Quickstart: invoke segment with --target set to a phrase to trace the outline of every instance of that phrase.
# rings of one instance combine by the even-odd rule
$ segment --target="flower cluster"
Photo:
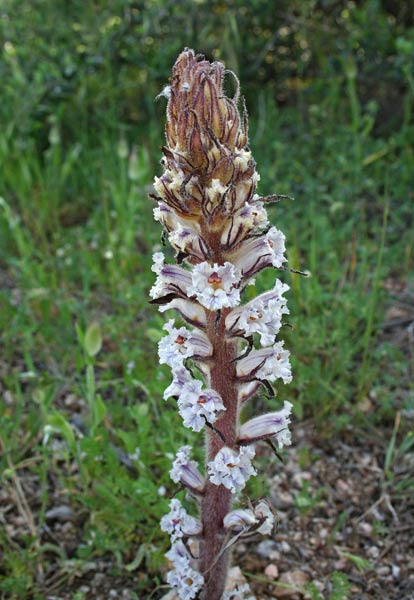
[[[200,520],[190,516],[176,498],[170,502],[170,514],[163,517],[160,527],[171,536],[172,548],[166,555],[173,567],[166,578],[182,599],[201,598],[234,598],[244,596],[245,590],[223,593],[229,555],[223,541],[231,531],[239,537],[271,533],[274,524],[273,511],[264,499],[249,508],[232,509],[233,499],[244,489],[248,479],[257,474],[254,466],[255,444],[263,440],[273,441],[281,448],[291,443],[289,427],[292,404],[285,402],[281,410],[239,422],[242,406],[262,388],[269,390],[278,379],[287,385],[292,377],[288,351],[277,337],[281,329],[283,316],[289,313],[284,295],[289,287],[277,278],[272,289],[246,302],[244,296],[246,288],[254,284],[254,279],[264,268],[281,269],[285,262],[285,238],[282,232],[269,224],[265,203],[279,199],[275,196],[261,197],[255,191],[260,178],[248,145],[248,121],[246,111],[241,114],[238,109],[239,95],[237,79],[235,97],[225,95],[223,84],[226,72],[222,63],[210,63],[186,49],[177,59],[170,84],[162,93],[167,99],[166,145],[163,149],[163,175],[154,179],[154,217],[161,224],[176,255],[176,264],[169,264],[162,252],[155,252],[153,268],[157,278],[149,294],[161,312],[175,309],[187,326],[178,326],[172,318],[165,324],[166,336],[159,342],[159,360],[171,369],[172,381],[164,393],[164,399],[173,398],[185,427],[197,432],[207,431],[206,475],[201,475],[196,461],[190,458],[190,446],[180,447],[170,472],[172,481],[184,487],[201,507]],[[189,551],[190,540],[196,540],[199,558],[197,563]]]
[[[182,600],[191,600],[196,597],[204,582],[203,576],[196,570],[192,567],[193,559],[188,549],[183,540],[187,540],[191,536],[196,536],[200,534],[202,527],[200,522],[193,517],[189,516],[178,499],[173,499],[170,503],[170,513],[161,518],[161,529],[169,534],[171,539],[172,544],[170,550],[165,554],[174,568],[168,572],[167,581],[171,586],[176,588],[179,595]]]

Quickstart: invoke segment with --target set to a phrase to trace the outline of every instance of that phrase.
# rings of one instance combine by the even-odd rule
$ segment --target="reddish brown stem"
[[[215,431],[208,430],[207,435],[206,461],[213,460],[219,450],[224,446],[236,448],[236,433],[238,414],[238,406],[235,359],[237,350],[235,342],[226,341],[224,322],[229,310],[223,310],[220,320],[216,323],[216,313],[211,313],[208,320],[207,332],[213,347],[213,353],[210,386],[220,393],[226,409],[221,418],[216,421],[214,425],[223,435],[225,443]],[[231,508],[232,498],[231,492],[222,485],[218,486],[207,481],[205,492],[201,505],[201,516],[204,532],[200,550],[200,557],[199,568],[205,579],[205,584],[202,595],[203,600],[220,600],[223,593],[230,560],[230,551],[228,550],[221,554],[224,538],[223,519]]]

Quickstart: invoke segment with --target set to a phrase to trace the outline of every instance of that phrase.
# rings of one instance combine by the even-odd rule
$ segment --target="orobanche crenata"
[[[204,431],[206,436],[206,465],[200,470],[189,446],[179,448],[170,472],[172,480],[184,488],[193,500],[196,516],[190,515],[177,497],[170,501],[170,512],[161,519],[161,528],[171,536],[171,548],[167,554],[171,567],[166,579],[182,600],[220,600],[245,597],[245,586],[225,592],[232,545],[237,541],[272,532],[274,517],[270,504],[264,498],[251,503],[242,493],[249,478],[257,474],[254,464],[255,448],[260,442],[269,442],[275,449],[291,444],[289,425],[292,404],[286,400],[280,411],[244,418],[243,409],[258,393],[273,394],[271,384],[280,378],[285,385],[292,379],[288,350],[277,339],[284,315],[289,313],[284,295],[289,286],[276,279],[273,288],[246,302],[245,296],[251,297],[256,276],[265,268],[285,269],[285,235],[269,223],[265,203],[279,200],[281,196],[260,197],[256,192],[259,177],[248,143],[248,120],[244,102],[240,101],[238,79],[219,62],[210,63],[186,48],[179,56],[174,66],[170,83],[160,95],[167,97],[166,144],[162,149],[164,173],[154,181],[155,193],[150,195],[156,203],[154,214],[175,252],[175,264],[168,264],[162,251],[154,253],[152,269],[158,277],[149,294],[161,312],[175,310],[180,323],[171,318],[165,325],[166,336],[159,343],[159,362],[170,367],[173,379],[164,394],[165,400],[172,399],[185,426],[196,432]],[[232,99],[225,94],[223,83],[225,76],[234,78],[236,93]]]

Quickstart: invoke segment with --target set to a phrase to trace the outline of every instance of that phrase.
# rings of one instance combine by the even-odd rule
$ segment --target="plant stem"
[[[224,436],[224,442],[215,431],[207,431],[206,461],[213,460],[219,450],[224,446],[237,449],[236,435],[237,431],[238,405],[236,378],[236,365],[234,361],[237,355],[236,343],[225,341],[225,318],[229,311],[224,309],[220,318],[216,323],[216,313],[210,313],[207,330],[208,336],[213,347],[213,353],[210,384],[221,396],[226,409],[221,418],[216,421],[215,428]],[[222,485],[216,485],[207,480],[205,491],[201,505],[201,517],[204,534],[200,550],[200,570],[205,579],[205,585],[202,597],[209,600],[220,600],[224,590],[230,557],[229,549],[219,556],[224,540],[223,520],[226,514],[231,510],[232,498],[231,492]]]

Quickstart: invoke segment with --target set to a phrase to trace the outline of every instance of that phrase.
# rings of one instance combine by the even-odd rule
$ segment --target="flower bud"
[[[247,509],[237,509],[230,512],[224,517],[223,522],[224,529],[239,531],[243,529],[252,525],[256,524],[258,521],[254,514],[251,510]]]
[[[178,451],[174,462],[170,471],[170,478],[176,483],[181,483],[191,491],[201,493],[204,488],[205,482],[198,470],[196,461],[189,459],[191,447],[189,446],[183,446]]]
[[[288,428],[290,421],[290,417],[292,404],[285,400],[284,407],[281,411],[261,415],[250,420],[243,424],[240,428],[238,442],[242,445],[256,442],[257,441],[271,438],[277,441],[279,448],[291,444],[291,434]]]

